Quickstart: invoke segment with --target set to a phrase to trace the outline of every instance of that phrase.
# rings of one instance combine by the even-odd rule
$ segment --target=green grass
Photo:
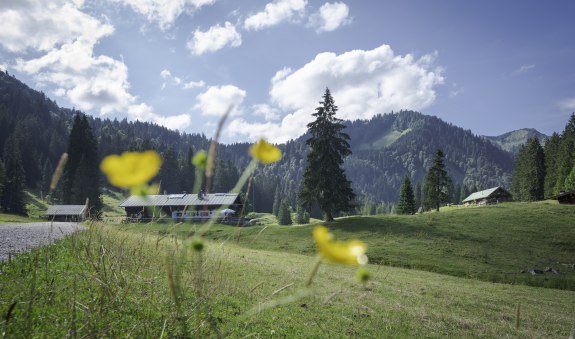
[[[3,213],[0,213],[0,224],[7,223],[20,223],[33,222],[40,221],[40,219],[23,216],[16,215]]]
[[[492,206],[463,208],[455,207],[446,208],[441,212],[410,216],[389,215],[364,217],[347,217],[339,219],[328,225],[340,239],[357,238],[364,240],[368,245],[368,254],[371,263],[418,269],[480,280],[575,290],[575,226],[575,206],[548,202],[536,203],[511,203]],[[311,255],[315,252],[313,241],[310,236],[313,226],[279,226],[272,224],[239,229],[232,226],[217,225],[205,235],[212,240],[227,240],[248,248]],[[129,230],[156,234],[166,229],[166,224],[126,225]],[[526,269],[551,267],[560,270],[562,274],[548,274],[536,276],[520,272]],[[176,232],[185,237],[195,225],[183,224],[176,228]]]
[[[369,265],[374,279],[364,288],[354,281],[354,267],[323,264],[315,278],[312,291],[303,289],[303,284],[314,263],[314,257],[286,252],[251,249],[219,241],[208,242],[201,256],[191,250],[189,244],[168,236],[163,237],[123,230],[115,226],[96,225],[87,231],[76,234],[51,246],[20,255],[10,263],[0,264],[0,315],[0,332],[5,332],[7,337],[160,337],[195,336],[268,337],[274,335],[282,337],[462,337],[476,336],[497,337],[569,337],[575,320],[575,292],[534,287],[505,285],[447,276],[435,273],[376,265]],[[516,321],[518,303],[520,308],[517,330]],[[281,230],[293,232],[298,227]],[[254,307],[263,311],[253,313]],[[346,230],[338,229],[341,236]]]

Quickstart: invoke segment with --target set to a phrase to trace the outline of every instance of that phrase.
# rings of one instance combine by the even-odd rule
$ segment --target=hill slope
[[[535,129],[530,128],[526,128],[513,131],[497,136],[483,136],[488,140],[496,145],[502,149],[513,154],[513,155],[517,154],[521,146],[525,144],[529,138],[537,138],[542,145],[548,137],[548,136],[540,132]]]

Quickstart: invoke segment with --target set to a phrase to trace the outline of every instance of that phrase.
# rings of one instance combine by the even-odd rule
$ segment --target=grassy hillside
[[[202,256],[193,254],[188,243],[179,242],[175,246],[172,238],[121,231],[116,227],[98,225],[52,246],[21,255],[10,263],[0,264],[0,309],[3,315],[0,325],[6,336],[41,337],[157,337],[198,336],[267,337],[275,335],[283,337],[438,337],[448,336],[459,337],[477,336],[498,337],[566,337],[572,332],[575,292],[531,287],[496,284],[407,269],[369,265],[374,279],[364,288],[353,280],[355,268],[336,265],[322,265],[311,289],[304,289],[303,284],[313,265],[313,257],[282,252],[250,249],[220,242],[209,242]],[[338,233],[345,234],[340,225]],[[294,241],[303,242],[294,235]]]
[[[515,283],[575,290],[575,226],[575,206],[560,205],[554,202],[511,203],[494,206],[446,209],[441,212],[410,216],[385,215],[381,216],[340,218],[328,226],[342,239],[356,238],[362,239],[369,245],[368,254],[372,263],[419,269],[457,276],[496,282]],[[248,248],[313,255],[314,245],[310,235],[313,226],[286,226],[269,225],[243,228],[239,229],[231,226],[216,226],[206,236],[212,239],[230,241]],[[156,233],[167,227],[162,224],[124,226],[132,230]],[[562,274],[531,275],[520,271],[532,268],[544,269],[548,267],[558,269]],[[191,225],[179,225],[176,231],[183,235],[188,235]]]

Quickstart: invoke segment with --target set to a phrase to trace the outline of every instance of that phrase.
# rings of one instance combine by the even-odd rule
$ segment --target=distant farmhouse
[[[87,205],[51,205],[47,210],[44,215],[45,218],[52,221],[64,221],[81,222],[85,220],[87,209]]]
[[[503,202],[507,202],[512,201],[512,195],[507,191],[501,187],[495,187],[489,189],[473,193],[462,201],[466,206],[473,204],[482,205],[495,204]]]
[[[198,221],[207,220],[213,217],[220,218],[227,218],[239,213],[243,207],[243,203],[238,193],[219,193],[205,194],[201,192],[198,194],[177,194],[163,195],[131,196],[119,205],[125,209],[128,220],[133,221],[142,221],[160,217],[162,214],[169,216],[174,220],[191,221]],[[226,205],[226,209],[218,212],[218,210]]]

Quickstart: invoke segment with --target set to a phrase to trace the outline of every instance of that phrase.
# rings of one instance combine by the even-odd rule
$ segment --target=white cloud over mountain
[[[194,33],[192,39],[187,44],[188,49],[192,51],[193,54],[200,55],[210,52],[214,52],[225,47],[227,45],[233,47],[237,47],[241,45],[242,41],[241,35],[236,29],[234,25],[229,22],[225,22],[224,27],[218,24],[209,28],[207,31],[203,32],[198,29]]]
[[[310,26],[315,27],[318,32],[328,32],[333,31],[344,25],[348,24],[352,21],[349,15],[349,8],[344,2],[336,2],[334,3],[326,3],[320,7],[318,11],[311,16],[309,22]]]
[[[222,116],[229,108],[233,106],[231,113],[231,115],[237,115],[241,114],[241,107],[247,92],[233,85],[226,85],[224,86],[210,86],[206,91],[199,94],[196,96],[197,104],[193,107],[201,111],[202,115],[211,116]]]
[[[443,83],[442,68],[434,66],[435,54],[428,54],[418,59],[410,55],[396,55],[388,44],[371,50],[355,50],[337,55],[329,52],[319,54],[311,61],[296,71],[286,68],[278,71],[271,81],[270,101],[284,112],[294,112],[284,116],[279,125],[270,122],[260,123],[251,123],[241,119],[237,119],[231,123],[227,131],[233,135],[246,135],[252,139],[264,136],[275,142],[281,142],[297,137],[305,132],[307,123],[311,121],[311,115],[328,86],[339,108],[338,117],[351,120],[369,118],[379,113],[384,113],[393,110],[407,109],[420,110],[430,106],[436,99],[435,87]]]
[[[266,4],[264,10],[256,13],[246,18],[244,22],[244,28],[248,30],[259,30],[276,25],[282,22],[292,19],[294,16],[303,14],[304,11],[307,4],[307,0],[278,0]]]

